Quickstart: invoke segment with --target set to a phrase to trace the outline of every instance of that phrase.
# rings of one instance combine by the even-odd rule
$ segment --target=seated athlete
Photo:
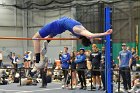
[[[48,24],[47,24],[38,31],[33,37],[33,39],[40,38],[52,38],[56,36],[58,34],[60,34],[66,31],[66,30],[70,31],[73,35],[82,40],[82,44],[85,46],[89,46],[91,44],[91,40],[94,38],[95,38],[108,35],[112,33],[112,29],[110,29],[103,33],[97,33],[95,34],[90,32],[79,22],[73,19],[67,17],[63,17],[59,19],[52,22]],[[38,67],[39,68],[43,68],[41,67],[46,63],[43,63],[43,62],[39,64],[40,58],[40,53],[43,57],[46,53],[47,49],[47,45],[50,41],[51,40],[47,40],[44,42],[44,46],[41,52],[40,51],[40,40],[33,40],[34,48],[34,50],[36,58],[36,62],[34,68],[33,67],[32,72],[36,71]]]

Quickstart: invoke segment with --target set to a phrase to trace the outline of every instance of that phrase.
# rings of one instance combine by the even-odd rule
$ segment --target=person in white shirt
[[[16,72],[17,72],[17,68],[18,68],[17,62],[19,62],[19,58],[14,54],[16,53],[12,53],[12,56],[10,58],[12,62],[13,67],[14,65],[15,71]]]
[[[27,66],[29,69],[31,62],[31,56],[32,52],[31,51],[27,51],[27,56],[28,54],[27,60],[28,64],[27,62]]]
[[[31,51],[27,51],[27,56],[26,60],[27,58],[26,64],[26,68],[30,68],[31,66],[31,56],[32,52]],[[26,69],[25,72],[26,72],[26,76],[28,76],[29,72],[29,69]]]

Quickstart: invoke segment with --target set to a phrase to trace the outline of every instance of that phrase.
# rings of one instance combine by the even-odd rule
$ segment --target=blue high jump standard
[[[105,49],[106,47],[105,52],[106,50],[105,55],[105,75],[106,89],[106,93],[113,93],[113,88],[112,73],[112,69],[111,71],[112,65],[112,44],[111,46],[112,42],[111,35],[107,35],[105,38],[106,42],[105,43]],[[107,6],[106,8],[105,6],[104,14],[105,18],[104,25],[104,31],[106,31],[111,28],[111,8]]]

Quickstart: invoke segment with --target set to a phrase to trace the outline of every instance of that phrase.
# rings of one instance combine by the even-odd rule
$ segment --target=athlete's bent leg
[[[43,43],[43,45],[41,51],[40,50],[40,40],[36,40],[32,43],[34,43],[34,48],[37,62],[36,62],[34,67],[33,68],[31,72],[35,72],[36,70],[44,67],[48,59],[49,58],[45,57],[46,52],[47,54],[47,50],[48,42],[49,44],[50,40],[45,40]],[[33,38],[40,38],[42,37],[38,34],[40,33],[36,33]],[[44,38],[52,38],[52,36],[48,35],[48,36]],[[42,62],[39,62],[40,61]]]
[[[40,59],[40,40],[33,40],[34,50],[36,59],[36,63],[39,63]],[[41,38],[40,34],[38,32],[32,37],[35,38]]]
[[[40,40],[33,40],[34,51],[35,53],[36,62],[31,72],[35,72],[38,68],[39,67],[40,55]],[[32,37],[36,39],[37,38],[41,38],[40,34],[39,33],[38,31],[37,33]]]

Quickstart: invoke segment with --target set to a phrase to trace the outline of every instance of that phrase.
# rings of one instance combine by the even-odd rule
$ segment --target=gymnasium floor
[[[17,86],[20,84],[12,83],[14,84],[4,85],[0,85],[0,93],[106,93],[102,91],[90,91],[90,87],[87,88],[87,90],[79,90],[79,88],[74,89],[76,90],[63,89],[61,88],[61,84],[57,82],[51,82],[53,83],[49,83],[47,87],[48,88],[38,88],[42,85],[41,84],[40,82],[37,86]]]

